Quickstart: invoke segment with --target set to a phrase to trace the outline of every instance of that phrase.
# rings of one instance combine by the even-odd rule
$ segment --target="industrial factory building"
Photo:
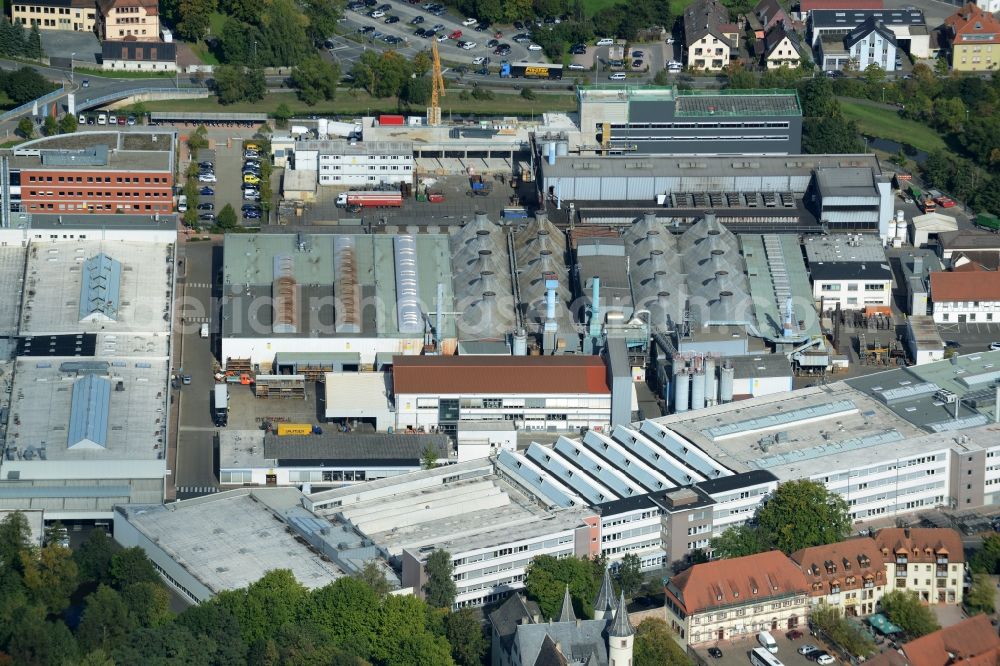
[[[315,372],[326,372],[374,366],[377,354],[420,354],[431,330],[424,312],[453,310],[450,251],[446,235],[248,234],[227,236],[223,257],[222,338],[222,360],[226,367],[255,367],[266,373],[276,369],[285,354],[289,371],[302,372],[293,356],[319,353],[301,362]],[[444,348],[455,348],[454,318],[442,318],[435,335]]]
[[[402,183],[413,183],[415,171],[412,143],[405,141],[371,141],[361,144],[353,141],[337,140],[302,140],[294,143],[293,171],[313,174],[313,180],[323,186],[358,187],[371,188],[376,186],[395,185]]]
[[[566,355],[562,356],[409,356],[394,358],[393,373],[397,428],[455,434],[462,421],[512,421],[518,429],[564,432],[590,428],[606,429],[611,422],[612,392],[608,379],[609,371],[600,357],[591,355]],[[627,395],[615,397],[631,407],[634,401],[634,392],[629,382]]]
[[[885,239],[892,235],[893,203],[889,178],[883,175],[877,157],[870,155],[755,155],[739,156],[629,155],[596,157],[572,155],[544,160],[540,166],[543,195],[553,203],[548,213],[561,222],[573,217],[576,224],[627,224],[647,211],[655,210],[657,216],[679,231],[697,222],[706,210],[712,210],[720,221],[735,233],[822,233],[832,225],[843,231],[874,233]]]
[[[875,236],[859,234],[835,234],[826,236],[815,236],[804,239],[810,278],[813,286],[813,296],[821,311],[833,310],[839,307],[845,310],[857,310],[886,308],[891,304],[893,275],[880,240]]]
[[[599,149],[607,154],[636,156],[666,154],[733,155],[740,154],[785,155],[801,153],[802,111],[795,90],[769,90],[679,91],[673,87],[579,86],[577,90],[580,114],[581,151],[594,153]]]

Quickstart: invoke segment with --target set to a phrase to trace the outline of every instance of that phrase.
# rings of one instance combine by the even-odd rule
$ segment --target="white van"
[[[778,646],[773,636],[767,631],[760,631],[757,637],[759,643],[771,653],[778,653]]]
[[[609,80],[614,81],[625,81],[627,77],[625,73],[621,72],[615,72],[608,76]]]
[[[200,338],[209,338],[209,327],[208,323],[202,323],[200,329]]]
[[[178,196],[177,205],[176,207],[178,212],[183,213],[188,210],[187,196],[183,194]]]
[[[100,113],[97,120],[98,125],[106,125],[107,123],[107,115],[104,113]]]

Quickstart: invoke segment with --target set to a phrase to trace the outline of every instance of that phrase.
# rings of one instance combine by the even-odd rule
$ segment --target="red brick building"
[[[173,153],[171,136],[161,134],[162,140],[153,149],[129,149],[120,145],[123,141],[117,134],[95,133],[95,142],[111,140],[117,144],[114,149],[103,143],[84,148],[61,148],[59,142],[39,142],[14,150],[8,162],[12,203],[22,211],[37,214],[122,214],[145,215],[173,213]],[[138,144],[141,140],[137,137],[130,137],[127,143]],[[84,135],[74,135],[78,141]]]

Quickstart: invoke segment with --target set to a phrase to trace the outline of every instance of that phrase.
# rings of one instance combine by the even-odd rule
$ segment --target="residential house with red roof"
[[[938,323],[985,323],[1000,321],[1000,272],[959,270],[948,272],[934,272],[930,274],[930,296],[934,321]]]
[[[822,603],[840,609],[843,615],[848,617],[868,615],[875,612],[875,608],[884,593],[890,590],[885,568],[885,561],[875,541],[869,537],[861,537],[826,545],[802,549],[791,554],[791,558],[799,567],[810,586],[810,598],[814,605]]]
[[[1000,662],[1000,638],[987,615],[979,614],[904,644],[897,651],[887,650],[868,661],[869,666],[945,666],[960,663],[964,666],[994,666]]]
[[[763,630],[781,632],[806,624],[807,614],[811,606],[810,585],[798,566],[780,551],[775,550],[739,558],[723,559],[696,565],[669,579],[664,587],[666,621],[677,633],[683,644],[695,646],[718,641],[750,637]]]
[[[955,604],[961,603],[963,596],[964,574],[964,552],[960,535],[954,529],[940,528],[887,528],[879,531],[874,539],[886,564],[886,575],[891,582],[891,589],[915,592],[923,602],[930,604],[940,603]]]
[[[1000,65],[1000,19],[973,3],[969,3],[945,20],[943,35],[951,47],[951,66],[954,71],[996,71]]]

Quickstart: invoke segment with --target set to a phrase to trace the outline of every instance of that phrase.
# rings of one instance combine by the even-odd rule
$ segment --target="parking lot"
[[[243,142],[237,139],[221,143],[216,143],[214,149],[201,149],[197,156],[197,162],[210,162],[214,164],[214,170],[217,182],[213,183],[199,183],[199,191],[206,192],[205,188],[210,188],[214,194],[199,194],[199,206],[212,205],[211,209],[199,210],[199,215],[211,213],[217,217],[226,204],[231,205],[236,212],[240,223],[250,226],[257,226],[262,223],[260,219],[244,220],[241,207],[247,202],[243,200],[243,178],[241,173],[243,164]],[[212,224],[208,220],[203,224]]]
[[[752,649],[760,646],[755,637],[750,637],[734,641],[723,640],[711,645],[707,644],[696,649],[703,662],[713,666],[746,666],[750,663],[749,656]],[[786,666],[814,666],[815,662],[809,660],[797,651],[801,646],[812,645],[824,650],[836,657],[836,653],[815,636],[810,636],[807,628],[803,627],[800,631],[804,634],[802,638],[791,640],[783,633],[776,631],[770,631],[778,646],[778,652],[775,656]],[[708,647],[716,647],[721,650],[722,656],[718,658],[711,657],[708,653]]]

